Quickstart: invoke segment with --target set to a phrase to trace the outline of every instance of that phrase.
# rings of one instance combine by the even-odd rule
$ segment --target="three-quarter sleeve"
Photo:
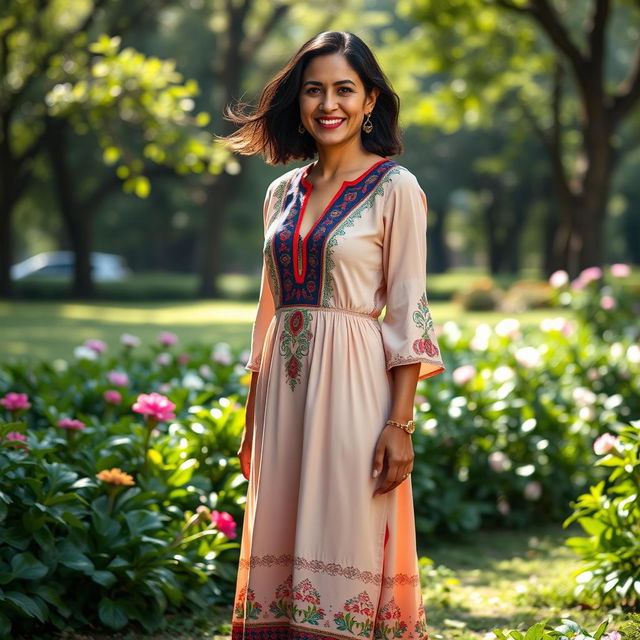
[[[395,366],[420,362],[419,380],[439,374],[445,370],[428,303],[426,287],[427,225],[427,200],[414,175],[404,168],[394,179],[386,201],[384,213],[383,268],[386,287],[386,312],[381,326],[387,371]]]
[[[263,255],[261,281],[258,305],[255,320],[252,327],[250,356],[245,368],[251,371],[259,371],[261,363],[264,343],[267,331],[275,312],[275,304],[269,283],[263,245]],[[265,234],[269,223],[269,214],[271,207],[271,197],[273,190],[273,182],[268,188],[264,202],[263,211],[264,230]]]

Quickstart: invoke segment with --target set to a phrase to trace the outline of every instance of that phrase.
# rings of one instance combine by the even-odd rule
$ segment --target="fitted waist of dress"
[[[379,327],[379,322],[376,316],[372,314],[346,309],[334,307],[326,307],[314,305],[284,305],[276,308],[276,314],[281,314],[288,311],[299,310],[311,310],[315,312],[343,314],[359,317],[373,322]]]

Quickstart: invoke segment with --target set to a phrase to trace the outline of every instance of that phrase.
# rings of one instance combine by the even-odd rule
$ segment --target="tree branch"
[[[605,33],[610,11],[610,0],[596,0],[592,18],[591,27],[588,37],[589,45],[589,56],[591,64],[596,64],[599,68],[599,74],[601,78],[605,52],[604,45]]]
[[[585,59],[581,52],[572,40],[553,7],[549,4],[549,0],[531,0],[533,4],[530,9],[531,14],[547,34],[558,50],[562,52],[572,65],[577,80],[581,88],[585,89],[588,85],[590,80]]]
[[[255,54],[260,48],[276,26],[286,15],[289,11],[291,7],[289,4],[277,3],[268,18],[264,23],[259,31],[252,36],[246,39],[244,46],[241,49],[240,54],[244,62],[248,61],[251,56]]]
[[[615,127],[620,121],[624,119],[640,97],[640,44],[636,50],[633,63],[628,75],[622,83],[614,99],[613,104],[610,110],[610,115],[612,122],[612,127]]]

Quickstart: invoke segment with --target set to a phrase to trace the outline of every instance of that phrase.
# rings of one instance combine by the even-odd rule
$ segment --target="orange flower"
[[[136,484],[132,476],[122,471],[118,468],[113,468],[110,470],[104,470],[95,475],[97,478],[105,482],[116,485],[128,486],[132,486]]]

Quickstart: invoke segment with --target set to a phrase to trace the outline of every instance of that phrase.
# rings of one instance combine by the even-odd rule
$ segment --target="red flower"
[[[292,333],[295,335],[297,335],[303,326],[304,322],[304,317],[301,311],[295,311],[291,316],[289,325]]]
[[[299,365],[297,359],[293,355],[287,365],[287,372],[289,377],[295,379],[297,378],[299,371]]]
[[[426,352],[428,356],[433,357],[438,356],[439,350],[432,341],[427,337],[424,341],[424,347]]]

